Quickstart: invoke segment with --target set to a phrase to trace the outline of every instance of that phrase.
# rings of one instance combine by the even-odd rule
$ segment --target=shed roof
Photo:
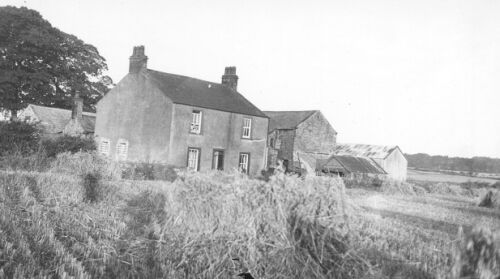
[[[337,172],[359,173],[374,174],[387,174],[373,159],[365,157],[347,156],[340,156],[334,155],[326,160],[318,160],[316,169],[321,170],[327,170]]]
[[[269,127],[269,131],[272,131],[276,129],[295,129],[298,125],[304,121],[312,115],[318,111],[316,110],[310,110],[306,111],[263,111],[270,119]]]
[[[189,77],[147,69],[147,75],[157,86],[161,91],[175,103],[236,113],[267,118],[267,116],[239,93],[221,84],[211,82]]]
[[[383,146],[379,145],[357,144],[337,144],[333,154],[337,155],[344,156],[342,155],[361,157],[366,157],[378,159],[383,159],[387,157],[390,153],[398,147],[396,146]]]
[[[71,119],[72,111],[65,109],[34,105],[30,104],[29,106],[42,124],[47,125],[51,133],[57,133],[62,132],[65,127]],[[81,122],[82,127],[86,133],[93,133],[95,126],[95,113],[83,112],[83,118]]]

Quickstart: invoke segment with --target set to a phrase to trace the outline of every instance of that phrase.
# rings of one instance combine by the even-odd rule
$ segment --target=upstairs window
[[[199,170],[200,149],[198,148],[188,148],[188,152],[187,165],[188,170],[197,171]]]
[[[127,160],[128,152],[128,141],[124,139],[119,139],[117,143],[116,150],[116,155],[118,160]]]
[[[245,138],[249,139],[251,135],[251,131],[252,119],[250,118],[243,118],[243,131],[242,138]]]
[[[110,140],[105,138],[101,138],[100,140],[99,149],[100,154],[105,155],[103,156],[107,156],[109,155],[110,145]]]
[[[247,174],[249,173],[249,169],[250,155],[249,153],[240,153],[239,158],[239,165],[238,167],[239,171],[240,171]]]
[[[199,134],[201,133],[202,111],[194,110],[192,113],[192,119],[190,127],[190,133]]]

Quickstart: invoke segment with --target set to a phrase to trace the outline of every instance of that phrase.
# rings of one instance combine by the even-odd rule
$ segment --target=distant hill
[[[484,173],[500,173],[500,159],[485,157],[478,157],[466,158],[442,156],[439,155],[433,156],[423,153],[416,154],[405,154],[408,161],[408,167],[422,169],[438,171],[456,171],[470,173],[470,174],[479,172]]]

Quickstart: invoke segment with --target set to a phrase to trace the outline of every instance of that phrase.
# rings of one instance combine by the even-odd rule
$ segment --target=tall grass
[[[349,247],[348,230],[340,193],[341,181],[324,178],[311,178],[304,180],[294,177],[273,178],[269,183],[250,179],[238,173],[228,175],[220,173],[184,174],[172,184],[164,183],[162,187],[138,190],[137,186],[125,183],[119,186],[127,189],[116,188],[118,181],[103,181],[101,186],[114,188],[92,203],[87,203],[89,181],[76,176],[52,172],[47,174],[31,173],[4,173],[0,175],[4,186],[0,195],[2,203],[4,228],[11,228],[8,234],[13,239],[2,239],[2,247],[17,247],[11,253],[34,260],[32,276],[39,270],[48,276],[61,276],[65,274],[76,276],[127,278],[135,277],[148,278],[165,276],[171,278],[225,278],[245,270],[260,278],[285,278],[289,277],[318,278],[351,278],[362,274],[369,268]],[[4,274],[15,275],[22,262],[14,261],[0,268]],[[236,270],[233,265],[236,257],[242,265]],[[14,239],[21,241],[26,238],[27,244],[13,243]],[[20,222],[26,218],[33,221],[25,224]],[[42,243],[35,239],[46,239]],[[49,256],[42,256],[42,250]]]
[[[180,173],[174,182],[119,180],[114,167],[90,154],[61,154],[47,173],[0,171],[0,252],[0,273],[7,278],[34,278],[39,277],[74,278],[230,278],[242,272],[249,272],[256,278],[385,278],[389,277],[412,278],[432,278],[434,274],[450,273],[452,255],[446,251],[453,239],[429,244],[429,240],[436,237],[436,232],[406,227],[401,223],[377,217],[354,203],[346,195],[342,180],[328,177],[312,177],[300,178],[286,175],[272,176],[267,182],[250,179],[239,172]],[[460,262],[466,262],[467,257],[461,255]]]
[[[459,232],[459,241],[455,248],[454,255],[454,260],[453,267],[451,271],[451,278],[455,279],[466,278],[493,279],[500,278],[500,232],[492,232],[488,227],[477,227],[468,235],[464,235],[461,229]]]
[[[93,152],[77,152],[73,154],[69,152],[64,152],[56,156],[56,159],[51,162],[49,172],[70,175],[84,176],[90,173],[96,174],[100,176],[104,179],[113,180],[121,179],[121,170],[118,164]]]

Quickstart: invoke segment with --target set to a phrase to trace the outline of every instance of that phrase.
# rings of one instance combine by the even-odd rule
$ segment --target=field
[[[408,179],[411,180],[425,181],[440,182],[461,183],[474,182],[495,183],[500,181],[499,179],[490,178],[486,177],[475,177],[460,175],[448,174],[437,172],[408,169]]]
[[[346,188],[341,179],[324,177],[299,178],[291,176],[274,176],[267,182],[250,178],[238,173],[180,173],[174,182],[160,181],[124,180],[117,177],[115,167],[86,154],[59,157],[46,172],[0,171],[0,278],[242,278],[236,275],[247,271],[257,278],[451,278],[476,278],[497,278],[500,272],[500,235],[494,232],[500,229],[500,213],[498,209],[478,207],[477,202],[487,189],[469,189],[441,184],[426,187],[407,184],[386,183],[376,188],[364,186]]]
[[[465,234],[470,233],[474,227],[486,227],[493,230],[500,230],[500,210],[477,207],[477,198],[434,194],[435,195],[387,195],[355,189],[348,192],[354,203],[366,209],[364,221],[371,220],[376,229],[369,232],[379,231],[380,242],[387,242],[387,253],[404,258],[406,263],[418,266],[432,274],[440,274],[444,277],[449,272],[448,268],[452,260],[453,248],[456,243],[460,241],[459,230],[463,230]]]

